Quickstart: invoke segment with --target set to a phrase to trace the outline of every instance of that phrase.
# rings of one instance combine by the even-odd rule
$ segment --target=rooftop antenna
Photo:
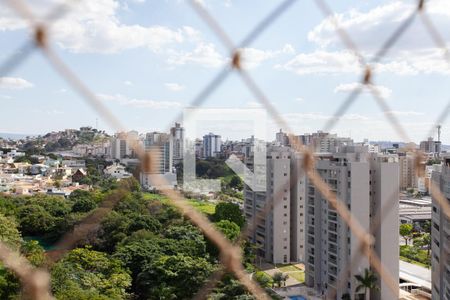
[[[437,125],[438,140],[440,142],[441,141],[440,136],[441,138],[441,125]]]

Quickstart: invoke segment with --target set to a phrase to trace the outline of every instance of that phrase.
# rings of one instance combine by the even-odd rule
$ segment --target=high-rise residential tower
[[[298,262],[304,260],[304,188],[305,178],[301,168],[302,160],[301,156],[288,147],[270,146],[267,149],[266,174],[266,192],[254,192],[246,185],[244,192],[244,209],[246,220],[254,229],[248,239],[258,245],[258,255],[267,261],[274,263],[281,263]],[[246,160],[246,165],[251,170],[255,170],[252,156],[251,157]]]
[[[184,129],[179,123],[175,123],[175,126],[171,128],[170,133],[170,137],[172,141],[173,153],[173,159],[175,165],[183,160],[184,142]]]
[[[220,154],[222,142],[221,141],[221,137],[222,136],[211,133],[208,134],[203,136],[203,157],[206,158],[212,157],[216,157]]]
[[[433,196],[432,219],[431,233],[432,237],[432,246],[431,250],[432,256],[431,260],[432,268],[432,299],[437,299],[450,300],[450,221],[438,201]],[[445,156],[443,159],[443,164],[441,170],[432,172],[432,181],[440,190],[444,196],[446,201],[449,201],[450,197],[450,156]]]
[[[398,204],[399,182],[398,160],[396,155],[380,155],[373,153],[369,153],[367,147],[359,146],[342,146],[337,153],[317,154],[315,170],[350,211],[352,218],[358,222],[366,232],[371,232],[375,238],[373,249],[395,281],[398,286],[399,266]],[[355,275],[364,274],[365,269],[371,269],[369,261],[364,255],[360,255],[360,241],[334,208],[309,180],[306,180],[306,257],[305,261],[306,269],[306,284],[324,295],[335,295],[337,300],[347,293],[352,299],[358,299],[355,291],[358,284]],[[398,287],[395,294],[381,279],[377,273],[379,291],[371,291],[371,299],[398,299]],[[385,209],[386,204],[392,200],[389,211]],[[358,257],[357,264],[352,264],[352,258]]]

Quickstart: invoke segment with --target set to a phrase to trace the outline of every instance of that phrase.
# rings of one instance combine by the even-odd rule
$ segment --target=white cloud
[[[217,51],[215,45],[211,43],[200,43],[191,51],[185,51],[169,50],[169,57],[167,62],[172,65],[178,65],[195,64],[200,65],[206,67],[214,68],[219,67],[225,64],[229,60],[226,58]]]
[[[320,50],[315,52],[305,54],[303,53],[299,54],[292,59],[285,63],[276,65],[275,68],[290,71],[300,75],[315,74],[328,74],[347,73],[345,72],[353,73],[361,71],[356,57],[348,51],[330,52]]]
[[[182,107],[181,103],[173,101],[158,101],[146,99],[129,98],[120,94],[111,95],[105,94],[98,94],[97,97],[104,101],[109,101],[117,103],[123,106],[128,106],[138,108],[164,109],[177,108]]]
[[[305,99],[301,97],[298,97],[294,99],[295,101],[300,103],[304,102]]]
[[[294,54],[295,52],[293,46],[289,44],[285,44],[281,49],[277,50],[264,50],[253,48],[242,48],[242,64],[243,68],[249,69],[254,68],[258,66],[265,61],[272,59],[284,54]]]
[[[367,11],[361,11],[353,9],[334,15],[339,25],[352,39],[363,56],[369,61],[394,31],[416,8],[416,3],[405,1],[391,1],[386,4],[380,5]],[[433,73],[450,74],[450,67],[444,60],[443,52],[436,47],[422,23],[416,19],[392,47],[382,61],[373,66],[377,72],[386,72],[401,75],[415,75],[421,73]],[[345,46],[337,33],[332,21],[332,17],[327,17],[308,33],[308,40],[318,48],[310,53],[300,53],[293,59],[283,64],[278,64],[277,68],[294,72],[300,75],[313,74],[327,74],[356,73],[361,72],[357,60],[350,51],[344,50]],[[433,21],[441,34],[446,44],[450,46],[450,32],[445,29],[450,27],[450,2],[444,0],[426,1],[426,12]]]
[[[178,51],[173,49],[169,51],[168,63],[174,65],[198,64],[205,67],[216,68],[222,66],[230,61],[229,57],[222,55],[216,48],[215,44],[203,42],[198,36],[198,32],[193,35],[200,41],[194,49],[190,51]],[[275,50],[264,50],[250,47],[241,49],[241,59],[242,67],[246,69],[252,69],[271,59],[278,57],[284,54],[288,55],[296,52],[291,44],[285,44],[281,49]]]
[[[334,118],[334,116],[326,114],[319,112],[309,112],[307,113],[289,113],[282,115],[290,122],[301,122],[307,120],[311,121],[324,120],[328,120]],[[342,120],[352,121],[363,120],[369,120],[370,118],[366,116],[359,114],[346,114],[342,116],[339,118]]]
[[[349,93],[354,91],[358,89],[362,89],[361,92],[366,93],[371,93],[372,89],[365,85],[358,82],[352,82],[354,83],[342,84],[339,85],[334,89],[334,93]],[[381,97],[382,97],[386,99],[390,97],[392,93],[392,90],[384,86],[380,85],[372,85],[373,89],[374,88],[380,93]]]
[[[131,81],[127,80],[123,82],[125,83],[124,84],[128,86],[134,85],[133,84]]]
[[[165,26],[153,25],[127,24],[120,21],[118,15],[121,8],[121,2],[114,0],[98,0],[63,3],[69,6],[67,15],[55,21],[50,32],[52,41],[64,49],[77,53],[117,53],[128,49],[141,48],[147,48],[154,52],[161,51],[170,45],[177,45],[185,41],[192,36],[193,29],[189,27],[171,28]],[[5,4],[0,4],[0,31],[21,29],[28,26],[15,13],[5,8]],[[39,16],[44,16],[57,4],[62,4],[62,0],[43,0],[29,3],[31,10]]]
[[[0,77],[0,88],[7,89],[23,89],[33,87],[34,85],[28,81],[22,78],[14,77]]]
[[[185,86],[177,83],[165,83],[166,88],[172,91],[177,92],[182,90],[185,89]]]
[[[246,106],[250,108],[258,108],[262,107],[262,104],[260,102],[254,101],[250,101],[246,103]]]
[[[398,116],[409,116],[407,117],[414,116],[419,116],[424,115],[424,113],[413,111],[396,111],[392,110],[394,111],[389,111],[385,113],[388,114]]]

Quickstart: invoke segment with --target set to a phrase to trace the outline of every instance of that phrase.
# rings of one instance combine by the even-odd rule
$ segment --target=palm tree
[[[364,299],[368,298],[367,297],[367,290],[379,290],[379,288],[377,285],[378,278],[377,277],[372,271],[366,268],[364,271],[364,275],[355,275],[356,280],[359,282],[359,285],[357,286],[355,292],[358,294],[362,289],[364,292]]]

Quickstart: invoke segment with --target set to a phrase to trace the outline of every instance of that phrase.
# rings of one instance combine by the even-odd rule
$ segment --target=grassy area
[[[303,283],[305,280],[305,275],[304,271],[298,268],[294,265],[280,265],[282,266],[277,266],[277,269],[281,272],[288,274],[290,277],[296,280],[300,283]]]
[[[302,271],[293,265],[285,265],[283,266],[277,266],[278,269],[282,272],[289,272]]]
[[[303,283],[305,280],[305,273],[302,271],[298,271],[294,272],[288,273],[289,276],[296,280],[300,283]]]
[[[192,199],[190,199],[186,201],[196,209],[201,212],[208,215],[211,215],[215,213],[215,210],[216,204],[205,201],[203,201]]]
[[[196,209],[201,212],[208,215],[211,215],[215,213],[215,210],[216,204],[210,202],[198,200],[196,199],[188,199],[187,202]],[[168,203],[168,198],[164,195],[149,193],[143,193],[143,195],[144,199],[149,200],[156,200],[160,201],[164,203]]]
[[[150,193],[143,193],[143,198],[146,200],[158,200],[163,202],[167,201],[167,197],[165,195]]]
[[[426,250],[420,249],[416,247],[408,245],[401,245],[400,248],[400,256],[402,260],[426,267],[431,263],[430,257],[428,255]]]
[[[429,269],[430,269],[430,266],[427,265],[417,261],[401,256],[400,255],[400,260],[413,264]]]

